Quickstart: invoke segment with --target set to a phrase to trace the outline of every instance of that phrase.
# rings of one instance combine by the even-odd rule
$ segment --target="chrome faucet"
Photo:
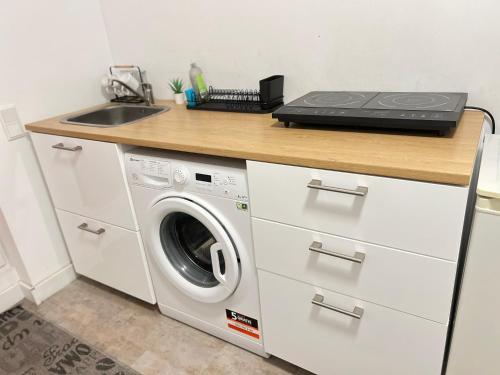
[[[114,79],[108,80],[111,84],[115,82],[121,85],[131,92],[135,95],[142,99],[142,100],[147,106],[151,106],[155,104],[153,93],[152,85],[149,83],[142,83],[141,85],[144,95],[142,95],[125,83],[117,79],[112,78]]]
[[[154,100],[152,84],[148,83],[142,83],[143,95],[144,93],[143,98],[146,104],[146,105],[151,106],[155,104],[155,100]]]

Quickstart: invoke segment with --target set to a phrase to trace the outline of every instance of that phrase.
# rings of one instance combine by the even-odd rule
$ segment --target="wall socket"
[[[26,133],[24,128],[19,118],[15,104],[9,104],[0,106],[0,121],[2,124],[4,132],[8,141],[14,140],[24,136]]]

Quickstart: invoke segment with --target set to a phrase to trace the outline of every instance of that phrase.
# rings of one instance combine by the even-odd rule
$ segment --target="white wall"
[[[100,80],[111,62],[111,58],[102,19],[99,0],[76,0],[72,1],[58,0],[45,1],[29,0],[0,0],[0,103],[16,102],[22,122],[29,122],[96,104],[104,101],[100,93]]]
[[[100,93],[100,78],[111,63],[111,56],[107,42],[99,0],[66,1],[62,0],[41,1],[33,0],[0,0],[0,104],[16,103],[21,120],[25,123],[94,105],[104,101]],[[0,235],[4,238],[10,236],[12,240],[7,251],[16,267],[22,281],[30,286],[35,286],[70,262],[29,137],[8,142],[0,128]]]
[[[491,108],[500,118],[500,51],[498,42],[500,38],[500,2],[493,0],[416,0],[411,1],[391,0],[263,0],[245,1],[223,0],[216,1],[188,0],[184,1],[148,0],[139,3],[131,0],[101,0],[111,50],[115,63],[137,63],[146,69],[159,97],[170,97],[166,83],[171,77],[180,76],[187,78],[190,61],[196,61],[203,68],[208,83],[218,87],[257,88],[259,79],[272,74],[285,73],[285,99],[291,100],[311,90],[404,90],[465,91],[470,93],[468,103]]]

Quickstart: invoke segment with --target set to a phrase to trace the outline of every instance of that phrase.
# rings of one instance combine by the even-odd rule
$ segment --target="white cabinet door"
[[[332,234],[455,261],[458,257],[468,192],[468,187],[451,186],[388,178],[249,161],[247,163],[251,216]]]
[[[156,302],[145,254],[139,232],[132,231],[57,209],[57,213],[60,223],[76,272],[145,301],[152,303]]]
[[[253,218],[252,222],[256,263],[258,268],[316,285],[344,294],[372,302],[443,323],[448,324],[457,263],[448,261],[321,233],[259,219]]]
[[[31,133],[31,136],[55,207],[61,209],[133,230],[137,230],[137,225],[133,214],[119,152],[117,144],[35,133]]]
[[[311,285],[259,270],[264,347],[267,352],[321,375],[365,375],[369,374],[398,375],[439,375],[445,346],[447,326],[360,300],[351,298]],[[324,297],[323,303],[352,312],[355,306],[364,310],[360,320],[311,303],[316,294]]]

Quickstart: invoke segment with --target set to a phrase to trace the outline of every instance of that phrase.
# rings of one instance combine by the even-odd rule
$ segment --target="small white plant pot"
[[[184,99],[184,94],[182,93],[175,93],[174,95],[174,99],[176,104],[184,104],[185,100]]]

